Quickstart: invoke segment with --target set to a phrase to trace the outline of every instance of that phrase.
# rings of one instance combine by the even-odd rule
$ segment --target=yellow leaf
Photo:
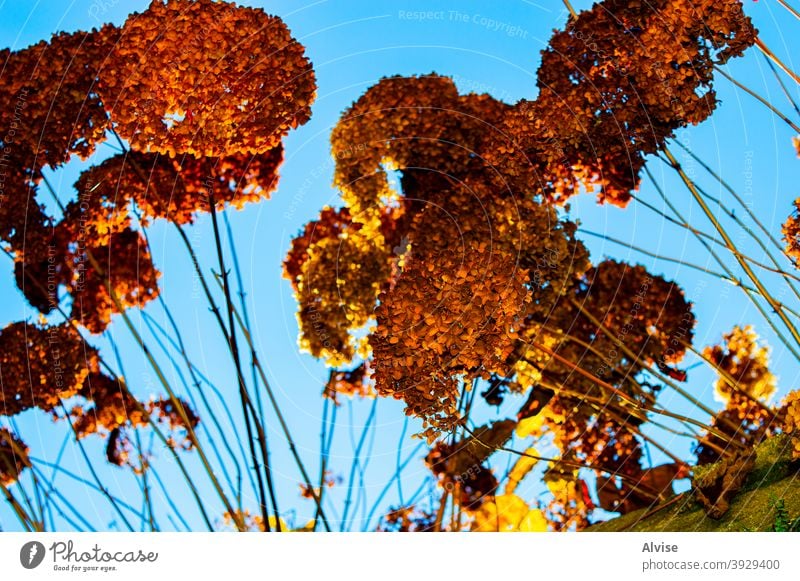
[[[520,456],[508,474],[508,481],[505,487],[505,493],[510,494],[514,492],[521,481],[535,466],[538,460],[530,456],[538,456],[537,449],[530,447],[525,452],[528,456]]]
[[[472,529],[476,531],[489,532],[518,532],[520,523],[525,519],[530,511],[529,505],[516,494],[505,494],[496,497],[494,502],[486,501],[476,513]]]
[[[516,435],[520,438],[525,438],[539,431],[542,427],[544,418],[542,413],[538,414],[538,415],[521,420],[516,429]]]
[[[525,516],[519,525],[519,532],[546,532],[548,529],[548,523],[541,510],[537,509],[531,509]]]

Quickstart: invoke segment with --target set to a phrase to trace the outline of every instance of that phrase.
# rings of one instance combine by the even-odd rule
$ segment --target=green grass
[[[777,436],[767,440],[755,448],[757,454],[755,466],[742,490],[734,499],[728,512],[719,520],[709,519],[690,491],[681,495],[672,505],[645,518],[650,509],[644,509],[586,528],[590,532],[636,531],[696,531],[700,532],[727,531],[754,531],[797,530],[800,513],[800,464],[791,460],[792,447],[788,436]],[[701,467],[696,471],[701,473],[709,467]]]

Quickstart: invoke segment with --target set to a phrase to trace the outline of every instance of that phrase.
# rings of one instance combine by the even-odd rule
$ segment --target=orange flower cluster
[[[518,189],[541,191],[545,197],[560,203],[579,191],[579,185],[598,190],[599,200],[625,207],[638,183],[645,155],[656,152],[678,128],[705,120],[718,103],[712,86],[713,66],[739,55],[755,41],[756,32],[738,0],[704,0],[696,2],[661,0],[650,2],[606,0],[572,18],[564,31],[556,32],[543,52],[537,80],[541,92],[535,101],[521,101],[506,118],[502,138],[486,155]]]
[[[38,408],[61,419],[60,407],[68,399],[76,397],[81,401],[73,404],[68,414],[78,439],[97,432],[108,436],[107,458],[120,466],[127,455],[125,447],[129,445],[120,431],[127,427],[146,425],[151,416],[164,423],[173,431],[186,431],[186,423],[169,400],[156,400],[143,405],[128,390],[121,379],[110,377],[100,371],[99,355],[96,350],[80,339],[75,329],[67,324],[44,327],[18,322],[7,326],[0,333],[0,365],[3,371],[3,389],[0,395],[0,416],[12,416],[33,408]],[[5,447],[0,433],[0,474],[5,480],[17,473],[3,463],[11,452]],[[191,408],[184,404],[190,424],[195,427],[199,420]],[[178,445],[191,448],[183,436]],[[28,449],[18,442],[18,454]]]
[[[712,418],[711,426],[735,441],[747,446],[756,444],[779,428],[776,412],[766,405],[776,390],[776,378],[769,369],[769,350],[758,343],[758,336],[750,326],[741,327],[735,326],[730,332],[723,335],[723,343],[705,348],[704,354],[718,369],[719,377],[714,385],[716,393],[725,403],[725,407]],[[694,451],[700,464],[713,463],[722,457],[729,445],[723,438],[708,431],[699,439]]]
[[[580,367],[596,378],[646,403],[649,396],[635,389],[630,380],[652,365],[676,380],[685,380],[685,373],[674,368],[682,359],[693,338],[695,318],[682,290],[675,284],[649,272],[641,266],[606,260],[589,270],[575,287],[570,302],[562,304],[548,323],[557,354]],[[538,353],[532,348],[525,358],[538,360],[542,374],[557,386],[567,385],[571,390],[594,397],[607,397],[596,381],[577,373],[573,367]],[[542,331],[533,326],[531,331],[535,336]],[[637,356],[634,360],[620,345]],[[605,328],[605,332],[598,326],[598,322]]]
[[[786,245],[785,250],[786,254],[790,256],[795,262],[796,266],[800,267],[800,197],[794,201],[794,210],[787,218],[782,227],[783,239]]]
[[[49,250],[52,237],[52,222],[36,198],[38,185],[42,178],[41,169],[47,165],[56,168],[65,162],[74,154],[86,159],[103,139],[109,125],[107,114],[96,91],[95,82],[110,40],[109,26],[99,31],[56,34],[47,42],[43,41],[20,51],[0,50],[0,59],[5,63],[0,78],[0,99],[5,105],[0,114],[0,239],[15,256],[15,275],[19,286],[34,306],[47,313],[53,308],[54,292],[48,292],[48,283],[57,286],[64,280],[55,270],[55,264],[61,262],[57,250]],[[49,258],[53,258],[50,282],[47,275]]]
[[[500,122],[509,106],[486,95],[459,95],[452,79],[433,74],[423,77],[386,77],[371,88],[344,113],[331,135],[332,153],[336,160],[334,183],[341,191],[345,202],[357,222],[369,223],[395,194],[390,187],[387,170],[402,170],[406,173],[431,173],[444,180],[461,177],[484,165],[479,157],[482,143]],[[413,197],[404,183],[404,193],[408,199]]]
[[[657,0],[655,4],[607,0],[571,20],[566,30],[555,34],[544,53],[539,75],[540,97],[510,106],[483,95],[459,95],[451,80],[438,76],[382,79],[346,110],[331,135],[336,184],[346,205],[342,210],[327,209],[296,238],[284,265],[300,303],[301,344],[313,354],[339,366],[358,356],[372,361],[376,393],[404,400],[408,414],[422,418],[428,439],[459,424],[458,395],[472,380],[483,379],[517,392],[537,386],[562,391],[548,408],[562,406],[567,421],[544,420],[563,433],[564,454],[594,459],[614,473],[630,455],[631,474],[641,470],[639,442],[623,424],[640,425],[645,415],[598,385],[590,375],[650,406],[660,386],[648,384],[644,371],[655,368],[675,381],[685,381],[686,373],[677,368],[693,338],[695,316],[680,287],[639,267],[608,260],[590,269],[587,251],[575,237],[576,225],[561,219],[549,202],[561,203],[584,187],[598,190],[599,199],[624,206],[637,185],[645,156],[660,149],[678,128],[705,120],[717,103],[711,86],[713,66],[739,55],[755,41],[755,31],[737,1],[684,3]],[[354,259],[357,277],[341,266]],[[591,406],[598,401],[608,409],[603,415]],[[549,354],[551,350],[575,365],[568,365]],[[605,446],[613,458],[596,455]]]
[[[797,459],[800,458],[800,390],[795,390],[788,395],[784,403],[782,411],[785,418],[783,428],[784,432],[790,434],[793,447],[793,458]]]
[[[459,96],[449,78],[435,77],[383,79],[345,113],[331,136],[336,163],[336,178],[348,206],[340,211],[326,209],[294,242],[285,264],[286,275],[293,280],[300,307],[301,342],[311,353],[339,364],[349,361],[357,350],[349,334],[375,318],[377,326],[368,340],[374,354],[376,391],[405,400],[408,413],[425,417],[428,437],[457,423],[455,399],[461,381],[510,371],[506,361],[512,354],[517,331],[526,313],[547,313],[567,286],[588,266],[586,250],[574,237],[575,224],[560,221],[554,210],[525,199],[519,200],[498,191],[475,153],[506,106],[481,95]],[[353,268],[365,278],[347,279],[341,273],[348,246],[368,237],[371,247]],[[402,170],[402,198],[390,190],[386,167]],[[337,285],[316,282],[336,276]]]
[[[145,12],[132,14],[122,27],[120,37],[108,54],[107,62],[99,81],[100,91],[118,131],[136,150],[199,156],[223,156],[239,153],[264,153],[276,147],[289,130],[305,123],[310,118],[310,106],[315,97],[316,85],[311,62],[304,56],[304,47],[294,39],[284,21],[259,10],[211,0],[154,0]]]
[[[74,419],[73,425],[78,437],[84,437],[102,430],[109,432],[128,425],[137,426],[142,426],[147,424],[144,407],[139,401],[135,399],[119,378],[112,378],[102,373],[95,373],[90,374],[78,394],[93,405],[87,408],[83,404],[73,407],[70,414]]]
[[[675,284],[648,272],[643,267],[607,260],[588,270],[571,289],[567,300],[562,300],[548,319],[535,320],[523,333],[522,358],[515,368],[518,382],[523,389],[554,389],[557,393],[534,418],[540,434],[549,433],[564,459],[593,466],[598,475],[609,474],[636,481],[644,475],[641,444],[631,428],[644,422],[644,413],[601,386],[603,381],[647,407],[651,405],[659,386],[633,380],[646,369],[656,366],[675,380],[684,380],[686,374],[672,367],[681,361],[693,338],[694,317],[681,289]],[[562,473],[546,514],[551,526],[557,530],[584,526],[593,507],[584,483],[576,475]],[[611,493],[620,498],[631,496],[632,487],[623,480],[620,486],[611,481],[604,484],[606,497]],[[551,356],[552,351],[571,364]],[[635,360],[627,354],[626,350],[636,354]],[[539,350],[536,345],[543,345],[548,351]]]
[[[468,221],[448,221],[431,205],[417,217],[415,229],[420,235],[413,240],[411,253],[393,287],[379,296],[380,304],[376,310],[377,327],[370,339],[375,358],[375,380],[378,393],[405,400],[409,414],[424,417],[427,436],[435,435],[438,430],[448,430],[458,423],[457,400],[461,382],[478,377],[489,379],[492,373],[507,375],[511,372],[507,361],[513,352],[523,311],[530,298],[526,287],[527,271],[518,267],[515,255],[500,246],[493,247],[491,238],[469,230]],[[465,213],[458,218],[466,218],[470,209],[461,207]]]
[[[758,344],[758,336],[751,326],[735,326],[732,331],[723,335],[724,343],[704,348],[704,354],[720,371],[720,377],[715,383],[716,393],[727,403],[735,393],[742,393],[766,403],[776,391],[776,378],[769,369],[769,348]],[[735,382],[735,386],[730,383],[730,378]]]
[[[194,442],[193,434],[200,422],[200,418],[190,405],[182,399],[177,397],[175,402],[170,398],[162,398],[150,402],[146,407],[147,411],[156,420],[166,425],[171,432],[168,442],[170,446],[188,450],[193,448]]]
[[[183,408],[188,424],[170,398],[155,399],[145,403],[138,400],[128,389],[121,378],[113,378],[101,373],[91,373],[78,394],[85,401],[72,407],[70,415],[76,437],[81,438],[97,433],[107,438],[106,455],[108,461],[119,466],[128,465],[137,472],[143,468],[129,462],[129,457],[133,447],[127,429],[147,426],[151,420],[166,426],[169,433],[167,440],[169,445],[187,450],[191,449],[193,445],[187,425],[194,431],[200,419],[187,402],[178,400]]]
[[[435,520],[435,514],[421,510],[413,506],[400,506],[402,507],[393,508],[382,518],[377,528],[377,532],[430,532],[434,530]]]
[[[73,315],[93,333],[103,332],[115,312],[156,298],[158,275],[143,240],[133,229],[133,211],[145,226],[151,219],[164,218],[181,225],[192,222],[196,213],[209,210],[212,197],[218,209],[266,199],[277,187],[277,171],[283,159],[282,138],[291,128],[308,121],[315,90],[314,73],[304,51],[279,18],[226,2],[174,0],[154,0],[146,12],[132,15],[121,29],[111,25],[88,33],[60,34],[21,51],[1,51],[5,61],[0,94],[11,106],[0,111],[0,123],[7,143],[0,141],[0,237],[14,254],[16,282],[31,304],[46,314],[59,305],[59,290],[66,287],[71,296]],[[113,127],[129,140],[132,150],[85,170],[76,184],[78,199],[68,204],[60,222],[48,217],[36,199],[44,166],[58,167],[74,154],[86,159]]]
[[[139,232],[127,228],[111,236],[107,245],[75,245],[68,251],[67,262],[72,269],[72,276],[66,283],[72,297],[71,317],[93,333],[102,333],[110,322],[113,314],[123,311],[130,307],[141,306],[158,296],[157,280],[160,274],[154,267],[145,239]],[[113,289],[118,305],[109,291],[109,283]],[[97,263],[91,262],[90,255]]]
[[[316,357],[323,357],[333,366],[346,364],[354,358],[359,346],[357,334],[370,320],[381,285],[387,280],[391,271],[391,256],[381,232],[369,234],[362,224],[352,222],[347,210],[337,211],[325,207],[317,221],[308,224],[303,235],[295,239],[284,266],[285,275],[291,279],[300,307],[298,320],[301,332],[299,345]]]
[[[29,448],[12,432],[5,428],[0,428],[0,483],[4,486],[9,486],[17,481],[20,475],[30,462],[28,458]]]
[[[102,100],[97,91],[96,82],[108,53],[116,39],[113,26],[107,25],[98,31],[55,34],[49,42],[43,41],[20,51],[0,50],[0,59],[4,64],[0,85],[0,94],[4,106],[0,114],[0,129],[12,138],[6,143],[2,143],[5,152],[9,152],[20,167],[35,175],[46,164],[54,168],[66,162],[73,153],[85,160],[105,138],[105,132],[109,126],[109,119]]]
[[[339,396],[352,397],[357,396],[361,398],[375,397],[375,393],[372,386],[372,370],[368,360],[351,370],[332,372],[330,378],[323,391],[323,397],[330,399],[337,405],[340,405]]]
[[[3,372],[3,388],[0,394],[0,415],[12,416],[35,406],[47,412],[54,412],[62,400],[74,396],[81,390],[88,375],[98,369],[97,353],[78,339],[71,328],[66,324],[44,327],[19,322],[10,324],[0,331],[0,366]]]
[[[359,348],[353,337],[374,319],[377,325],[369,336],[377,393],[405,400],[408,413],[424,418],[428,437],[459,424],[456,403],[461,384],[475,378],[512,377],[514,360],[520,356],[520,336],[534,338],[546,322],[578,338],[579,342],[554,341],[575,362],[588,354],[580,342],[592,345],[584,368],[617,386],[626,378],[653,364],[679,380],[683,374],[669,366],[679,361],[692,337],[694,317],[679,288],[639,268],[606,261],[588,273],[588,253],[575,237],[576,225],[559,219],[554,209],[498,186],[498,177],[485,168],[479,154],[507,107],[476,96],[459,97],[449,80],[434,76],[422,78],[387,78],[371,89],[345,113],[332,135],[337,181],[347,206],[340,210],[326,209],[295,241],[285,264],[285,273],[293,282],[300,306],[301,345],[337,366],[351,360]],[[566,294],[600,317],[612,334],[640,357],[634,362],[565,298]],[[402,193],[390,190],[388,169],[400,169]],[[467,123],[464,118],[464,106],[481,103],[485,120],[474,110]],[[550,361],[548,371],[571,378],[573,371]],[[350,256],[358,279],[341,267]],[[361,255],[347,248],[357,244]],[[571,384],[588,383],[580,377]]]

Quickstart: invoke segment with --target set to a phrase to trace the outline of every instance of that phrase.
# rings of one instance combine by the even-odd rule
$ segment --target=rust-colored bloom
[[[98,366],[97,352],[80,340],[68,324],[43,327],[22,322],[9,324],[0,333],[0,363],[3,375],[3,388],[0,394],[0,413],[10,416],[34,407],[47,411],[54,411],[64,399],[71,397],[80,391],[89,373],[96,371]]]
[[[25,468],[29,465],[30,461],[28,457],[29,449],[14,433],[5,428],[0,428],[0,483],[5,486],[9,486],[17,481]]]
[[[111,432],[123,426],[142,426],[147,424],[144,405],[136,400],[129,391],[120,378],[113,378],[101,373],[92,373],[88,377],[78,395],[90,402],[90,406],[83,405],[77,406],[70,411],[74,419],[73,424],[78,437],[84,437],[102,430],[106,432]]]
[[[793,202],[794,208],[793,212],[788,216],[782,227],[783,239],[786,245],[785,251],[795,262],[796,266],[800,265],[800,197]]]
[[[93,333],[102,333],[111,321],[112,315],[132,307],[140,307],[158,296],[158,278],[160,274],[154,266],[144,238],[140,233],[127,228],[111,236],[107,244],[94,246],[85,242],[72,245],[67,259],[72,275],[67,287],[72,297],[71,317]],[[117,302],[109,291],[109,285],[116,296]]]
[[[56,167],[66,162],[73,153],[86,159],[105,138],[105,132],[109,126],[108,114],[97,91],[97,80],[104,66],[105,58],[116,39],[113,26],[107,24],[99,31],[54,34],[50,41],[41,41],[30,47],[17,51],[0,50],[0,62],[4,62],[0,87],[0,96],[4,105],[0,115],[0,127],[10,130],[11,143],[3,143],[4,149],[16,151],[17,160],[27,171],[37,171],[46,165]]]
[[[210,0],[154,0],[146,11],[129,16],[122,28],[120,37],[109,53],[107,64],[100,79],[100,92],[111,113],[115,128],[135,149],[174,155],[184,153],[197,156],[223,156],[238,153],[263,153],[276,147],[287,132],[308,120],[316,88],[313,70],[302,45],[295,40],[281,19],[256,9]]]
[[[637,189],[645,155],[656,152],[680,127],[701,122],[712,113],[718,101],[712,85],[714,66],[740,54],[755,42],[756,32],[738,0],[622,2],[614,1],[599,2],[569,21],[565,29],[554,34],[543,54],[536,80],[540,90],[536,101],[520,101],[506,118],[501,132],[495,133],[496,141],[486,151],[487,158],[500,170],[516,190],[541,192],[548,199],[561,203],[585,187],[596,192],[600,201],[626,206],[632,189]]]
[[[323,391],[323,397],[328,398],[333,401],[336,405],[340,405],[339,396],[366,398],[374,397],[375,393],[373,388],[372,371],[369,361],[366,361],[353,369],[348,371],[333,371]]]
[[[174,401],[170,398],[162,398],[149,402],[146,406],[147,411],[156,420],[162,423],[171,430],[171,434],[168,441],[171,446],[188,450],[193,448],[194,444],[193,434],[201,419],[186,400],[177,397]]]

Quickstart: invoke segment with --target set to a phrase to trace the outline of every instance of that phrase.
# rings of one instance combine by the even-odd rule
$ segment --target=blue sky
[[[297,349],[296,305],[288,281],[281,278],[281,263],[293,235],[325,205],[338,205],[338,194],[331,186],[333,168],[327,136],[343,110],[367,88],[386,75],[436,73],[453,76],[462,91],[487,92],[508,102],[535,97],[539,54],[554,28],[563,26],[567,16],[560,1],[372,1],[322,0],[315,2],[277,1],[245,3],[281,16],[306,49],[317,73],[318,93],[311,121],[288,137],[280,187],[271,200],[229,214],[237,246],[257,345],[300,450],[316,474],[322,406],[320,391],[328,373],[321,364]],[[723,104],[705,124],[679,132],[678,139],[698,153],[741,194],[776,237],[797,193],[798,162],[791,144],[792,131],[753,100],[720,78],[715,85]],[[607,256],[643,264],[652,271],[679,282],[696,305],[698,347],[715,341],[733,325],[751,323],[774,348],[773,367],[780,379],[780,396],[797,386],[798,363],[779,347],[768,327],[742,293],[731,285],[673,263],[656,260],[602,239],[583,235],[595,263]],[[191,355],[206,375],[233,395],[233,371],[178,239],[164,223],[149,229],[156,264],[162,272],[162,295],[178,320]],[[148,6],[142,0],[0,2],[0,46],[20,49],[56,32],[90,28],[109,21],[121,25],[128,13]],[[688,232],[669,224],[636,202],[625,209],[597,205],[593,197],[583,196],[573,200],[569,214],[585,228],[667,255],[718,269]],[[399,441],[403,458],[420,444],[407,436],[416,429],[412,422],[401,441],[405,418],[399,402],[380,400],[363,456],[371,458],[359,481],[354,529],[362,528],[366,505],[375,500],[395,466]],[[775,2],[746,2],[745,9],[754,19],[764,41],[797,71],[787,39],[800,36],[800,27]],[[274,421],[268,423],[282,511],[296,510],[299,525],[312,512],[311,503],[298,496],[300,478]],[[355,445],[373,403],[356,401],[340,407],[332,457],[332,470],[347,479]],[[35,457],[54,463],[58,457],[65,426],[53,426],[42,413],[28,412],[16,420]],[[734,75],[787,112],[792,110],[761,55],[754,51],[729,66]],[[119,322],[112,331],[122,348],[127,378],[134,392],[145,395],[158,391],[154,376]],[[35,317],[14,285],[11,263],[0,261],[0,319],[2,323]],[[695,225],[712,230],[675,175],[654,159],[649,166],[671,199]],[[60,475],[57,482],[63,494],[81,499],[88,519],[101,529],[111,526],[112,515],[102,499]],[[188,232],[206,269],[216,266],[210,222],[202,216]],[[112,152],[102,148],[92,161],[72,163],[52,176],[60,195],[67,200],[80,169]],[[713,407],[712,375],[701,366],[691,371],[687,389]],[[406,501],[424,478],[424,466],[419,458],[409,463],[401,492]],[[135,490],[135,482],[118,468],[101,468],[121,496]],[[683,159],[693,177],[733,206],[728,195],[697,166]],[[59,462],[77,473],[87,475],[78,450],[68,444]],[[163,461],[160,465],[167,488],[184,491],[174,467]],[[4,505],[0,505],[0,525],[6,530],[19,526]],[[667,391],[662,401],[668,409],[688,411],[684,404]],[[511,416],[519,404],[514,400],[485,418]],[[663,208],[653,188],[645,184],[640,197]],[[333,505],[340,511],[347,483],[332,492]],[[759,258],[759,250],[749,239],[737,237],[744,250]],[[660,439],[687,455],[690,441]],[[518,490],[523,497],[534,498],[541,489],[532,483]],[[102,458],[101,441],[86,441],[88,453]],[[154,303],[147,310],[157,321],[164,322],[164,312]],[[400,490],[393,486],[383,504],[396,504]],[[780,293],[780,284],[770,277],[780,299],[792,303],[792,295]],[[511,459],[505,457],[496,459],[499,472]],[[189,517],[191,527],[200,526],[195,517]],[[575,1],[578,10],[591,3]]]

